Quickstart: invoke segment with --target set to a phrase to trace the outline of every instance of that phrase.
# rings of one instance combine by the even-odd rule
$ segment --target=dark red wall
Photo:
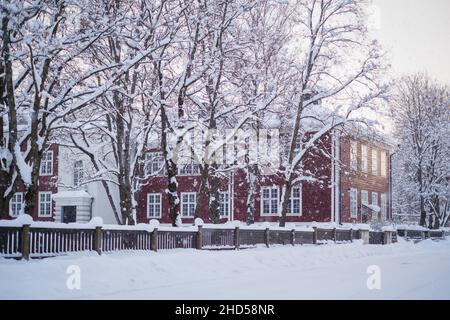
[[[39,192],[47,192],[45,191],[51,192],[54,194],[58,192],[57,180],[58,178],[59,165],[58,161],[59,151],[58,145],[53,144],[47,148],[53,152],[53,176],[43,176],[39,177]],[[52,217],[38,217],[38,208],[39,202],[37,197],[34,211],[32,214],[33,220],[44,221],[54,221],[55,207],[52,201]],[[16,192],[24,192],[25,190],[24,184],[21,182],[19,182],[16,189]]]

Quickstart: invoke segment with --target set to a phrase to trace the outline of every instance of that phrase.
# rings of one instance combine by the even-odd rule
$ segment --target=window
[[[387,200],[386,193],[382,193],[381,196],[381,201],[380,205],[381,209],[381,219],[382,221],[386,221],[387,217]]]
[[[357,164],[357,142],[355,141],[351,141],[350,148],[350,166],[352,170],[356,170],[358,169]]]
[[[368,172],[368,152],[367,145],[362,144],[361,147],[361,170],[364,172]]]
[[[368,191],[364,190],[362,190],[361,193],[361,214],[364,220],[368,215],[368,207],[364,206],[367,205],[369,203],[368,200]]]
[[[40,192],[39,195],[39,207],[38,216],[42,217],[46,217],[51,216],[52,203],[51,198],[52,193],[50,192]]]
[[[196,193],[186,192],[185,193],[181,193],[181,212],[183,217],[193,217],[195,213],[196,199]]]
[[[165,163],[164,159],[163,154],[162,152],[154,152],[146,154],[146,174],[149,175],[163,175],[164,173]]]
[[[291,191],[291,195],[289,201],[288,210],[288,214],[291,215],[301,215],[301,187],[293,187]]]
[[[376,192],[372,192],[372,199],[371,204],[377,206],[378,206],[378,193]],[[372,210],[372,220],[377,220],[378,214],[378,212]]]
[[[372,175],[378,176],[378,151],[376,148],[372,148],[371,153],[371,157],[372,161],[371,166]]]
[[[278,194],[278,188],[276,187],[263,187],[262,190],[262,215],[274,215],[278,214],[278,205],[279,201]]]
[[[220,216],[223,217],[229,217],[230,211],[230,201],[229,192],[220,192],[219,196],[220,212]]]
[[[357,190],[356,188],[351,188],[350,191],[350,214],[351,218],[357,218],[358,210]]]
[[[179,175],[198,175],[199,173],[199,165],[197,164],[191,163],[193,164],[180,164],[179,167]]]
[[[380,171],[381,176],[386,177],[387,175],[387,152],[385,151],[381,151],[380,156],[380,165],[381,169]]]
[[[11,217],[15,217],[22,213],[23,207],[23,193],[19,192],[14,194],[10,201],[10,215]]]
[[[189,132],[183,137],[183,141],[180,152],[180,161],[178,167],[178,175],[198,175],[200,171],[198,165],[195,160],[195,152],[194,148],[196,148],[196,140],[193,132]],[[199,150],[196,151],[199,152]]]
[[[148,194],[147,195],[147,217],[150,218],[160,218],[161,216],[161,199],[162,197],[160,193],[150,193]]]
[[[79,186],[80,186],[83,180],[84,174],[84,165],[82,160],[79,160],[74,162],[73,181],[74,186],[78,187]]]
[[[40,173],[42,175],[52,175],[53,173],[53,151],[47,151],[43,153],[43,154],[41,162]]]

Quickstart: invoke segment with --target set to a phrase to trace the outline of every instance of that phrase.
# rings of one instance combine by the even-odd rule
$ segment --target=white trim
[[[355,140],[350,140],[350,146],[349,150],[350,154],[350,169],[354,171],[358,171],[358,142]]]
[[[181,192],[180,195],[181,200],[180,201],[180,212],[181,218],[193,218],[194,216],[195,211],[196,207],[196,203],[197,199],[196,196],[196,192]],[[183,215],[183,206],[184,202],[183,199],[183,195],[194,195],[194,213],[191,215]],[[190,202],[191,201],[187,202],[190,203]]]
[[[289,212],[291,210],[288,210],[287,214],[285,215],[290,216],[295,216],[299,217],[302,216],[302,184],[297,185],[291,187],[291,194],[289,198],[290,209],[292,210],[293,206],[293,200],[294,200],[293,196],[294,188],[298,188],[299,190],[299,197],[294,199],[298,199],[299,201],[299,213],[295,213]],[[289,207],[287,208],[289,209]]]
[[[381,193],[380,196],[381,219],[382,221],[386,221],[387,219],[387,213],[388,209],[387,206],[387,193]],[[384,205],[383,203],[384,201]],[[383,212],[384,210],[384,214]]]
[[[231,212],[231,204],[230,197],[230,193],[227,189],[227,191],[219,191],[219,212],[220,210],[220,206],[221,204],[220,197],[223,193],[224,196],[225,194],[227,195],[227,199],[226,203],[228,210],[227,210],[228,212],[224,215],[223,216],[220,212],[220,218],[225,218],[229,219]]]
[[[24,193],[22,192],[17,192],[15,193],[14,193],[12,198],[10,199],[9,204],[9,213],[10,217],[17,217],[18,215],[13,214],[12,206],[13,204],[13,198],[19,195],[20,195],[21,199],[21,208],[18,214],[23,213],[24,207]]]
[[[361,163],[361,167],[360,165],[361,172],[368,173],[369,169],[368,162],[368,144],[364,143],[361,143],[361,158],[360,156]],[[365,150],[365,155],[364,157],[363,150]],[[365,163],[365,168],[364,166]]]
[[[369,213],[368,211],[369,209],[363,204],[369,204],[369,192],[366,190],[361,190],[361,201],[360,205],[361,211],[361,220],[362,222],[363,213],[363,209],[367,210],[367,214]],[[366,202],[363,202],[363,194],[367,195],[366,196]]]
[[[145,158],[145,174],[149,176],[164,176],[166,171],[165,168],[165,164],[164,159],[163,152],[159,151],[153,151],[155,152],[150,152],[146,153]],[[154,171],[154,163],[158,164],[158,169]]]
[[[38,217],[52,217],[52,208],[53,210],[52,201],[52,192],[39,192],[38,195]],[[50,214],[44,214],[46,215],[41,214],[41,195],[50,195]],[[47,201],[46,203],[48,203]]]
[[[371,148],[371,174],[375,176],[379,176],[378,163],[378,148],[377,148],[373,146]],[[375,173],[374,170],[374,152],[375,154]]]
[[[151,219],[154,218],[162,218],[162,194],[160,193],[147,193],[147,218]],[[158,215],[155,215],[151,216],[149,211],[150,206],[150,202],[149,200],[150,196],[155,196],[159,197],[159,211]],[[152,204],[155,205],[155,203]]]
[[[380,150],[380,176],[383,177],[387,177],[388,168],[387,163],[388,165],[388,152],[385,150]],[[384,166],[383,164],[384,161]]]
[[[46,163],[49,161],[47,160],[42,160],[41,159],[40,172],[40,176],[51,176],[53,175],[54,167],[53,169],[54,163],[54,154],[53,150],[46,150],[48,151],[44,151],[43,155],[50,154],[51,154],[51,160],[50,173],[46,172],[47,173],[43,173],[43,166],[44,162],[43,161]],[[45,156],[46,159],[48,157],[46,156]],[[44,156],[42,157],[44,158]]]
[[[279,216],[278,211],[280,204],[280,190],[279,186],[262,186],[260,192],[260,216]],[[268,214],[264,213],[263,206],[264,201],[263,194],[264,190],[267,190],[265,189],[270,190],[270,195],[269,200],[272,201],[272,195],[271,190],[276,189],[277,191],[277,210],[275,210],[275,213],[270,213]],[[270,209],[272,209],[272,206],[270,202]]]
[[[353,218],[357,218],[358,216],[358,192],[357,188],[350,188],[349,195],[349,199],[350,217]],[[352,214],[352,198],[354,198],[354,202],[356,211],[355,210],[355,215]]]

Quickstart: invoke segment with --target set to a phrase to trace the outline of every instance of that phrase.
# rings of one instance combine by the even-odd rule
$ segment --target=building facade
[[[333,133],[324,137],[316,149],[308,154],[303,162],[304,169],[319,178],[313,181],[304,181],[295,185],[290,195],[287,222],[328,222],[357,223],[380,222],[390,220],[392,216],[390,201],[390,155],[393,148],[381,139],[369,138],[359,134],[343,134]],[[116,223],[102,184],[98,181],[83,184],[84,172],[89,163],[89,159],[74,155],[66,148],[53,144],[45,154],[42,164],[40,182],[40,192],[36,212],[31,213],[35,220],[66,222],[87,222],[93,217],[102,217],[106,223]],[[151,177],[143,183],[137,200],[136,217],[138,223],[146,223],[153,219],[157,219],[162,223],[171,223],[168,215],[167,178],[164,174],[164,162],[159,151],[148,152],[146,169]],[[245,173],[242,169],[226,172],[220,184],[220,202],[221,222],[232,220],[247,221],[248,185]],[[254,222],[277,222],[283,178],[276,174],[261,174],[256,178],[254,204],[255,209]],[[198,165],[193,164],[179,166],[179,174],[177,178],[180,201],[180,212],[183,223],[193,223],[195,210],[201,179]],[[10,215],[14,218],[23,208],[23,185],[19,187],[10,205]],[[207,206],[204,202],[200,211],[205,222],[209,220]],[[117,188],[110,183],[112,195],[118,198]]]

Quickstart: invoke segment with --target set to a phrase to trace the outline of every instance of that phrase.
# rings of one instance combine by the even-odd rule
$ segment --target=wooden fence
[[[199,226],[195,228],[163,228],[159,231],[156,227],[152,231],[129,228],[123,230],[119,228],[98,227],[74,228],[61,227],[47,228],[25,225],[21,227],[9,227],[0,226],[0,257],[21,258],[25,259],[63,255],[71,252],[92,251],[99,254],[127,250],[134,250],[155,251],[167,249],[185,248],[198,249],[234,249],[252,247],[259,245],[269,247],[273,245],[287,245],[322,244],[329,242],[343,243],[351,242],[355,239],[363,239],[365,243],[376,244],[388,244],[396,241],[398,235],[408,239],[443,238],[446,234],[442,231],[432,231],[398,230],[398,232],[387,232],[362,230],[313,228],[309,230],[292,230],[276,228],[272,229],[252,228],[248,227],[238,228],[216,228]]]

